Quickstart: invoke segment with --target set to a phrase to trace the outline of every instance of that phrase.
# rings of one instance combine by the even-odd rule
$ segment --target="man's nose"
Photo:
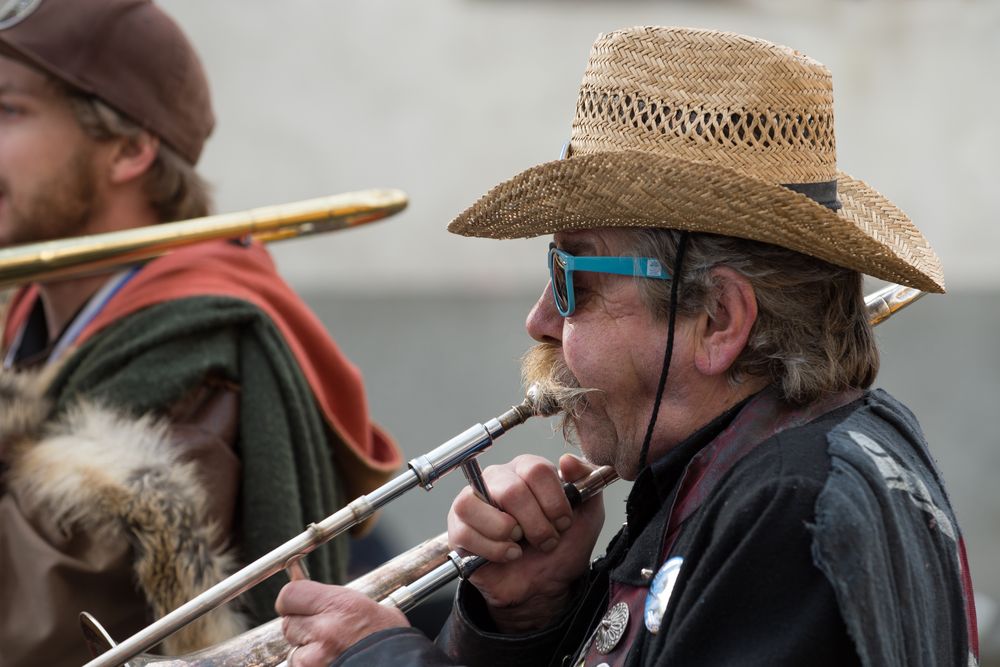
[[[551,281],[549,281],[529,313],[526,320],[526,330],[533,339],[539,342],[554,343],[561,343],[561,337],[564,318],[558,313],[553,300],[551,289]]]

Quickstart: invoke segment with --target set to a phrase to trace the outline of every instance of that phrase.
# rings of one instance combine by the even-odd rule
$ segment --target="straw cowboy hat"
[[[944,292],[942,266],[926,239],[899,208],[866,184],[836,169],[831,74],[823,65],[791,49],[751,37],[715,31],[666,27],[635,27],[599,36],[594,44],[580,90],[566,158],[536,166],[495,187],[451,223],[448,230],[463,235],[496,238],[525,238],[569,230],[611,227],[656,227],[714,233],[771,243],[880,278],[932,292]]]

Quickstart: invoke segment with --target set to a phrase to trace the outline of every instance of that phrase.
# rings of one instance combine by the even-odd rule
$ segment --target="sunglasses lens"
[[[555,302],[559,311],[564,314],[568,311],[569,305],[565,265],[563,260],[553,248],[550,252],[550,266],[553,294]]]

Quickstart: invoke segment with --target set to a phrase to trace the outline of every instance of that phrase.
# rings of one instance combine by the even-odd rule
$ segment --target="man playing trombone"
[[[548,254],[550,281],[527,318],[527,330],[540,344],[525,358],[524,379],[561,404],[566,432],[592,464],[609,465],[634,484],[626,508],[627,522],[601,558],[589,560],[603,517],[600,500],[571,509],[559,479],[577,480],[588,468],[567,456],[557,467],[532,455],[484,471],[489,498],[465,489],[447,517],[451,545],[491,560],[460,586],[453,612],[435,645],[407,627],[401,614],[344,589],[294,581],[278,596],[292,667],[375,664],[728,665],[968,665],[978,660],[973,601],[961,533],[915,417],[888,393],[870,389],[879,367],[878,350],[863,306],[862,273],[930,292],[944,292],[941,263],[919,230],[887,198],[836,169],[831,78],[827,68],[795,51],[750,37],[704,30],[647,27],[602,34],[594,45],[578,99],[570,142],[562,159],[529,169],[496,187],[451,223],[450,231],[469,236],[509,238],[554,234]]]
[[[253,560],[388,476],[400,463],[394,444],[369,422],[360,373],[340,353],[317,319],[281,279],[260,243],[223,240],[198,244],[144,264],[22,287],[13,295],[4,320],[0,428],[0,667],[80,665],[90,657],[80,635],[78,613],[89,610],[116,639],[128,636],[226,576],[236,563]],[[136,228],[208,214],[210,194],[194,168],[214,123],[208,84],[199,59],[179,27],[149,0],[35,0],[0,4],[0,245],[5,246]],[[161,649],[176,654],[215,643],[272,614],[278,583],[245,595],[240,613],[224,609],[168,639]],[[344,543],[309,558],[313,577],[338,582],[346,565]]]

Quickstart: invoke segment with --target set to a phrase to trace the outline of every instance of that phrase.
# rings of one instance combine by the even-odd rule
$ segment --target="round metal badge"
[[[601,620],[595,632],[594,643],[595,648],[600,654],[607,655],[614,649],[625,634],[629,618],[629,609],[627,603],[619,602],[610,609]]]
[[[655,634],[659,631],[672,592],[680,572],[683,561],[683,557],[673,557],[663,564],[653,579],[646,599],[644,613],[644,622],[647,629],[650,633]]]
[[[0,30],[6,29],[15,25],[23,20],[35,10],[41,2],[41,0],[0,0]]]

